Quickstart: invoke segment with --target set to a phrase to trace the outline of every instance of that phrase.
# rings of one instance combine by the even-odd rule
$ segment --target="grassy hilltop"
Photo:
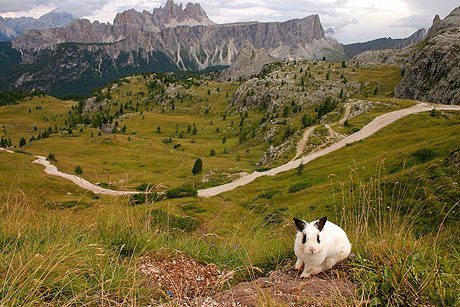
[[[349,145],[297,169],[269,177],[262,177],[250,184],[208,199],[195,197],[136,200],[132,198],[95,195],[59,177],[46,175],[31,154],[45,156],[63,172],[79,175],[93,183],[116,190],[167,192],[179,187],[195,190],[227,183],[246,173],[281,165],[294,157],[297,143],[308,126],[316,125],[303,154],[329,145],[342,135],[351,135],[380,114],[414,105],[414,101],[393,99],[393,89],[402,77],[397,67],[381,66],[365,70],[327,62],[293,61],[268,65],[256,78],[243,82],[218,82],[196,78],[179,78],[157,74],[134,75],[117,81],[95,91],[89,102],[57,99],[46,95],[31,96],[0,107],[0,137],[16,146],[16,155],[0,151],[0,305],[10,306],[61,305],[145,305],[171,301],[192,294],[181,288],[149,283],[147,274],[142,270],[145,259],[174,259],[179,251],[200,262],[213,263],[222,271],[234,271],[234,277],[224,287],[261,276],[293,259],[294,216],[311,221],[324,215],[347,230],[356,257],[348,258],[337,274],[354,282],[357,288],[352,295],[321,302],[325,305],[419,305],[454,306],[460,303],[458,264],[459,259],[460,175],[458,156],[460,133],[460,111],[435,111],[407,116],[366,139]],[[203,160],[203,173],[194,176],[191,169],[198,158]],[[261,157],[272,146],[277,154],[260,165]],[[349,119],[342,124],[338,122],[345,112],[347,102],[352,104]],[[277,307],[276,298],[264,298],[264,305]],[[213,295],[215,289],[208,289],[200,294]],[[26,144],[19,148],[22,137]]]

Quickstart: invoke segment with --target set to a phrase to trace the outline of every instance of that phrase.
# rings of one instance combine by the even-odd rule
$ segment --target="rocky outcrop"
[[[397,66],[403,67],[407,59],[407,55],[408,51],[404,50],[383,49],[385,50],[366,51],[355,56],[349,61],[349,65],[359,67],[369,68],[377,64],[381,64]]]
[[[426,30],[422,28],[417,31],[409,37],[400,39],[382,38],[362,43],[356,43],[344,45],[343,46],[345,53],[348,58],[352,58],[361,53],[368,51],[390,49],[399,50],[407,47],[424,39],[426,34]]]
[[[419,43],[413,48],[405,66],[406,73],[404,78],[397,87],[395,93],[396,97],[406,99],[414,99],[439,103],[450,104],[460,104],[460,67],[458,64],[460,61],[460,6],[443,20],[437,16],[427,34],[427,38],[422,42]]]
[[[224,70],[221,74],[220,78],[222,81],[231,80],[238,80],[241,78],[246,78],[252,75],[258,74],[266,64],[272,63],[278,60],[273,57],[264,49],[255,49],[253,45],[248,41],[246,41],[241,48],[235,59],[234,63],[228,68]]]

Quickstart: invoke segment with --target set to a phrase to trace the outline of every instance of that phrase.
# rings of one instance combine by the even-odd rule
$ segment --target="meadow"
[[[176,81],[184,89],[178,96],[157,102],[159,93],[149,91],[148,85],[158,77],[132,76],[130,81],[108,86],[94,93],[106,97],[110,91],[110,105],[101,112],[117,121],[120,129],[111,134],[100,133],[98,129],[82,122],[70,127],[70,122],[78,113],[78,102],[61,100],[47,96],[27,98],[18,104],[0,107],[3,137],[10,137],[15,145],[23,136],[28,142],[15,154],[0,152],[0,216],[0,305],[10,306],[139,305],[171,301],[184,293],[168,294],[172,289],[146,287],[147,277],[138,270],[143,257],[174,257],[177,250],[198,261],[215,264],[222,270],[235,272],[235,277],[224,288],[243,280],[251,280],[294,260],[292,245],[295,233],[292,217],[312,220],[325,215],[345,229],[353,245],[354,257],[346,260],[342,273],[359,286],[353,295],[322,304],[333,306],[380,306],[420,305],[455,306],[460,302],[458,263],[459,258],[460,176],[453,160],[453,152],[458,151],[460,143],[460,112],[429,112],[405,117],[368,138],[313,161],[302,168],[259,179],[248,185],[212,198],[189,197],[147,201],[136,205],[127,197],[112,197],[95,195],[59,178],[44,174],[42,166],[30,163],[35,159],[28,154],[54,155],[53,163],[63,172],[74,173],[76,165],[81,165],[83,178],[117,189],[132,189],[148,183],[154,191],[163,191],[182,186],[197,188],[218,185],[229,181],[240,172],[253,172],[261,154],[271,145],[281,142],[287,126],[302,129],[302,114],[314,114],[318,105],[307,105],[301,112],[288,114],[286,123],[269,122],[268,127],[277,126],[279,130],[271,143],[261,141],[266,110],[258,107],[240,113],[230,99],[240,85],[236,82],[219,83],[207,80],[192,82]],[[320,63],[321,70],[311,63],[290,64],[284,70],[300,74],[299,65],[309,65],[314,76],[326,79],[325,71],[333,65],[342,70],[347,80],[370,83],[349,97],[372,102],[381,101],[386,103],[349,119],[347,125],[336,124],[331,127],[341,134],[349,134],[382,113],[414,104],[389,97],[400,73],[392,67],[367,70],[340,67],[336,64]],[[195,177],[191,172],[196,158],[203,159],[203,173]],[[39,140],[28,140],[49,127],[58,132]],[[266,167],[278,165],[294,156],[292,150]],[[341,117],[343,103],[339,105],[329,116]],[[328,79],[342,79],[338,73]],[[275,301],[263,303],[275,307]]]

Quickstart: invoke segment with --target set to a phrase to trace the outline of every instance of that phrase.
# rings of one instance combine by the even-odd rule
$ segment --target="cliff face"
[[[448,16],[443,21],[437,15],[432,26],[429,30],[426,39],[414,46],[405,66],[406,73],[404,78],[396,89],[395,94],[397,98],[412,99],[448,104],[460,104],[460,67],[458,64],[460,61],[460,7],[458,7]]]
[[[241,77],[248,77],[260,73],[264,66],[266,64],[275,62],[277,59],[273,57],[264,49],[255,49],[253,45],[249,41],[245,41],[235,59],[234,63],[228,68],[223,71],[220,76],[220,80],[224,81],[231,80],[237,80]]]
[[[35,69],[38,64],[34,64],[39,58],[44,62],[43,57],[50,56],[58,49],[67,53],[75,52],[75,48],[66,48],[71,45],[78,45],[78,50],[83,50],[88,54],[103,54],[102,59],[123,65],[123,69],[131,67],[130,71],[137,72],[149,71],[153,66],[146,65],[151,57],[166,56],[169,70],[201,70],[211,66],[231,65],[245,42],[249,42],[257,49],[265,49],[270,56],[283,59],[299,58],[320,59],[325,56],[330,60],[340,61],[344,59],[343,51],[339,45],[326,39],[318,16],[314,15],[303,18],[280,22],[261,23],[257,22],[216,25],[210,20],[199,4],[189,4],[184,8],[168,0],[165,7],[156,9],[152,13],[129,10],[117,15],[113,25],[83,20],[72,21],[66,28],[56,28],[30,31],[12,41],[12,47],[22,55],[21,70],[27,73],[27,64]],[[23,83],[15,81],[5,84],[8,89],[21,87]],[[34,75],[29,75],[28,80],[33,84]],[[127,59],[118,59],[129,55]],[[120,68],[114,64],[114,69]],[[60,58],[59,62],[65,65]],[[51,84],[51,89],[55,86]]]

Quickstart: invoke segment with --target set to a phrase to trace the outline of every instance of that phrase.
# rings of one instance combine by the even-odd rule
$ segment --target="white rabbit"
[[[294,218],[294,221],[299,231],[296,236],[294,247],[295,254],[298,258],[294,269],[300,270],[304,268],[300,278],[306,278],[313,274],[317,274],[330,268],[338,262],[348,257],[351,250],[351,245],[344,230],[331,222],[327,221],[327,217],[324,217],[319,220],[308,223],[304,221]]]

